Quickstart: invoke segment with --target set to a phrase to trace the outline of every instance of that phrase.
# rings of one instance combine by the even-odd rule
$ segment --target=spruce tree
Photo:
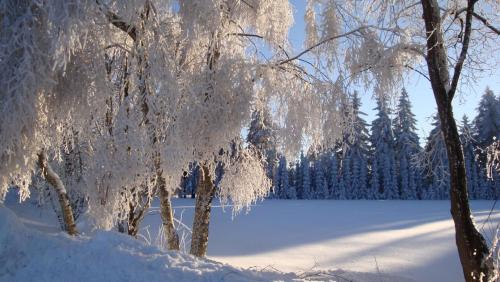
[[[273,123],[269,110],[265,107],[262,109],[255,110],[252,114],[252,118],[247,137],[247,142],[255,147],[257,150],[263,157],[266,163],[266,175],[273,181],[272,186],[273,193],[275,194],[276,185],[274,182],[278,179],[276,175],[278,163],[278,157],[276,147],[276,127]]]
[[[311,179],[311,170],[309,158],[303,154],[303,151],[301,154],[301,161],[300,159],[302,182],[302,198],[305,199],[309,199],[313,198],[312,192]]]
[[[288,198],[289,182],[289,178],[287,165],[287,161],[285,156],[281,156],[279,160],[279,165],[278,167],[280,180],[279,178],[279,187],[278,191],[277,198],[282,199],[286,199]]]
[[[296,184],[296,172],[293,163],[290,163],[289,166],[290,168],[288,172],[289,180],[289,187],[287,191],[287,198],[290,199],[297,199]]]
[[[425,162],[424,172],[426,178],[427,190],[424,197],[425,199],[438,200],[449,199],[450,184],[448,158],[443,136],[441,130],[441,124],[437,114],[433,118],[434,122],[432,124],[434,127],[431,131],[427,139],[427,143],[424,150],[425,158],[424,156]]]
[[[298,199],[304,199],[303,194],[303,186],[302,177],[301,162],[303,155],[301,152],[301,158],[295,162],[295,179],[294,183],[296,194]]]
[[[343,141],[344,145],[343,156],[342,175],[344,188],[348,199],[363,199],[369,197],[368,180],[368,144],[369,136],[366,122],[362,116],[367,115],[360,111],[361,103],[357,92],[354,92],[350,104],[350,110],[346,116],[346,124],[343,136]]]
[[[340,195],[339,190],[340,185],[339,166],[339,161],[337,156],[337,152],[333,151],[332,151],[329,158],[330,160],[329,178],[328,182],[330,193],[330,198],[335,199],[339,199]]]
[[[324,154],[321,154],[321,155],[316,161],[314,165],[315,193],[315,198],[318,199],[327,199],[329,196],[329,192],[327,180],[325,174],[325,161]]]
[[[470,199],[479,199],[482,197],[480,181],[481,181],[480,177],[478,164],[476,160],[476,155],[475,144],[474,140],[472,136],[472,128],[466,115],[464,115],[462,119],[462,125],[460,129],[460,136],[464,153],[465,166],[467,175],[467,182]]]
[[[488,179],[486,176],[486,148],[494,142],[494,140],[500,140],[500,97],[496,97],[491,89],[487,88],[481,99],[477,110],[478,114],[474,120],[474,139],[476,140],[478,148],[478,161],[480,169],[479,173],[480,175],[479,184],[481,192],[481,198],[486,199],[494,199],[498,193],[500,180],[498,174],[494,175],[493,179]]]
[[[395,199],[399,198],[396,175],[396,162],[394,138],[392,130],[392,125],[390,117],[390,109],[386,99],[380,96],[377,100],[377,107],[374,109],[377,110],[377,118],[373,120],[371,131],[371,150],[372,154],[371,158],[372,172],[371,182],[374,189],[378,188],[379,198],[384,199]]]
[[[351,167],[352,169],[351,163],[351,159],[349,155],[343,155],[341,165],[341,173],[339,187],[338,193],[339,192],[338,198],[342,200],[351,199],[352,192],[350,191],[351,189],[351,182],[352,176]]]
[[[497,99],[491,89],[486,88],[485,92],[482,97],[478,106],[477,111],[478,114],[474,120],[475,131],[474,138],[482,148],[486,148],[488,146],[493,142],[493,138],[500,141],[500,112],[499,108],[500,100],[499,102],[500,97]]]
[[[400,191],[401,199],[417,199],[417,193],[421,180],[421,173],[418,167],[415,163],[416,158],[420,154],[422,149],[419,144],[419,138],[416,132],[416,121],[415,116],[411,110],[411,105],[407,91],[403,88],[399,101],[394,122],[394,129],[396,152],[397,180]]]

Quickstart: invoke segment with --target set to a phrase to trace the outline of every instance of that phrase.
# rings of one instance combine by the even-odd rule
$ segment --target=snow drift
[[[199,259],[189,255],[176,252],[165,252],[136,240],[129,236],[115,232],[99,231],[94,232],[91,237],[82,235],[71,237],[62,232],[54,233],[47,233],[25,226],[13,211],[5,207],[0,207],[0,281],[48,281],[52,282],[63,281],[104,281],[108,282],[119,281],[252,281],[361,281],[372,281],[376,278],[386,281],[411,281],[406,279],[379,274],[349,272],[341,270],[331,271],[318,271],[300,274],[275,271],[271,269],[241,269],[206,259]]]
[[[55,281],[199,281],[259,281],[292,279],[292,275],[244,270],[240,270],[217,262],[197,258],[176,252],[161,252],[156,248],[147,246],[128,236],[112,232],[97,231],[93,237],[78,236],[73,238],[63,233],[53,234],[46,234],[25,227],[9,209],[1,206],[0,211],[0,281]]]

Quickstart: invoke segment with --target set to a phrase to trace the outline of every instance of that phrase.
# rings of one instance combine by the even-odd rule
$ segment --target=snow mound
[[[300,281],[373,281],[374,274],[347,272],[340,270],[329,272],[324,271],[320,272],[297,274],[264,269],[238,269],[228,265],[205,259],[199,259],[192,256],[176,252],[164,252],[154,247],[146,245],[128,236],[114,232],[99,231],[94,233],[92,237],[83,236],[71,237],[62,232],[56,233],[45,233],[25,226],[17,216],[9,209],[5,207],[0,207],[0,281],[49,281],[53,282],[62,281],[104,281],[108,282],[119,281]],[[383,275],[383,281],[410,281],[399,278]],[[378,274],[377,279],[382,278]]]

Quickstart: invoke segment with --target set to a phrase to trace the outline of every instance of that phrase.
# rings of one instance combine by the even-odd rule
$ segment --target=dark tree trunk
[[[210,176],[208,168],[206,166],[202,166],[200,170],[198,185],[196,193],[196,199],[195,212],[190,254],[200,257],[204,257],[206,254],[208,244],[209,226],[212,200],[215,194],[215,186]]]
[[[128,207],[129,205],[128,213],[125,220],[121,220],[117,223],[118,231],[121,233],[126,233],[131,236],[136,237],[139,230],[140,224],[144,218],[151,205],[152,198],[152,194],[148,191],[146,185],[142,187],[132,189],[133,199],[128,201]]]
[[[469,0],[466,26],[463,45],[464,49],[455,69],[453,79],[450,83],[446,50],[441,29],[441,22],[439,6],[436,0],[422,0],[423,14],[427,35],[427,62],[429,75],[438,109],[442,132],[446,146],[450,170],[450,181],[451,213],[455,225],[456,243],[464,275],[466,281],[490,281],[494,275],[491,259],[489,255],[489,249],[482,235],[476,228],[471,218],[471,213],[468,198],[465,165],[463,152],[455,120],[453,116],[452,103],[453,97],[456,90],[456,84],[467,49],[471,30],[471,17],[475,0]]]
[[[139,190],[138,198],[136,202],[129,202],[129,212],[127,225],[129,230],[127,231],[130,236],[136,237],[139,230],[139,226],[146,214],[150,207],[151,203],[152,197],[147,190],[147,188]],[[145,195],[140,195],[141,192],[145,193]]]

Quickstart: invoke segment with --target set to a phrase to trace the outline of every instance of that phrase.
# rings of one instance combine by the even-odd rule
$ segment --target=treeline
[[[333,148],[312,148],[306,153],[302,152],[297,161],[291,161],[277,152],[274,134],[275,130],[270,114],[264,111],[254,112],[246,141],[262,152],[267,163],[268,176],[273,180],[269,197],[280,199],[338,199],[342,200],[361,199],[441,200],[449,199],[449,170],[446,150],[441,132],[439,119],[434,115],[433,127],[422,148],[416,129],[416,122],[407,92],[403,89],[395,109],[391,109],[386,100],[378,98],[376,107],[377,115],[369,126],[363,118],[366,114],[360,111],[361,103],[357,93],[353,94],[346,108],[344,122],[349,123],[344,129],[342,137]],[[490,89],[486,89],[477,109],[477,115],[471,122],[466,115],[461,120],[460,132],[466,165],[469,194],[471,199],[496,199],[500,191],[500,182],[498,174],[488,179],[486,171],[486,148],[500,137],[500,99]],[[197,167],[193,165],[191,172],[183,176],[178,194],[181,198],[194,196],[198,173]]]

